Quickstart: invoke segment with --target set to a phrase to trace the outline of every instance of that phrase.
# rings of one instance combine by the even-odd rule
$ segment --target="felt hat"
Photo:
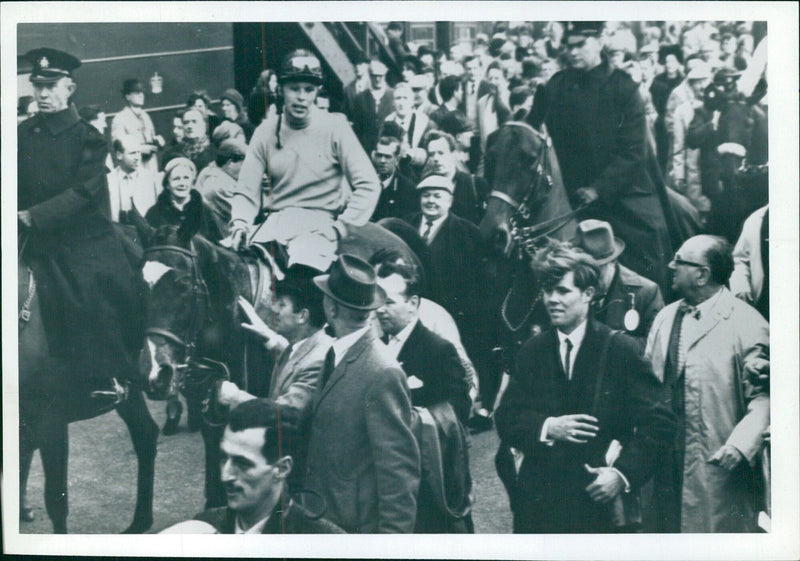
[[[579,247],[592,256],[598,265],[603,265],[616,259],[625,250],[625,243],[620,239],[615,237],[611,226],[608,222],[592,219],[581,221],[578,225],[576,236],[572,241],[573,245]]]
[[[314,277],[313,282],[323,293],[344,306],[359,310],[372,310],[381,307],[385,300],[385,292],[378,286],[374,268],[367,262],[358,257],[343,253],[331,266],[330,273]]]

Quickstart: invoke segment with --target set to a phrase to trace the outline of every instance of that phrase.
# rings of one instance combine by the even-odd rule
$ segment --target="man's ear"
[[[588,286],[583,292],[586,297],[587,297],[589,302],[591,302],[594,298],[596,294],[596,288],[591,286]]]
[[[310,320],[310,313],[308,309],[306,308],[301,308],[297,313],[299,316],[300,321],[304,323],[308,323]]]
[[[292,470],[293,466],[293,461],[292,457],[287,455],[279,459],[276,463],[276,467],[278,470],[278,477],[284,479],[288,477]]]

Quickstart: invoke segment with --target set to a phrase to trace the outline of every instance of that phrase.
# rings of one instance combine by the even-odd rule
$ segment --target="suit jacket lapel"
[[[422,326],[420,321],[418,319],[417,322],[403,345],[397,358],[398,361],[402,366],[404,362],[408,360],[410,351],[406,349],[416,349],[421,336],[421,330]]]
[[[316,346],[321,335],[322,331],[317,331],[309,337],[296,349],[283,367],[281,368],[278,388],[281,391],[285,390],[284,386],[287,384],[294,370],[297,366]]]
[[[374,339],[374,334],[369,329],[354,345],[350,347],[343,358],[335,368],[324,387],[318,391],[314,406],[315,411],[319,404],[331,390],[348,372],[349,368],[349,364],[357,359]]]

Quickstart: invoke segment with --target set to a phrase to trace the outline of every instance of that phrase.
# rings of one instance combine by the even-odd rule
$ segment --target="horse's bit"
[[[178,369],[185,371],[196,363],[197,341],[205,318],[210,308],[208,289],[200,274],[197,264],[197,255],[192,244],[190,249],[172,245],[160,245],[147,248],[144,252],[145,256],[153,253],[165,251],[179,253],[189,257],[191,261],[192,289],[193,296],[191,321],[188,332],[189,338],[187,340],[168,328],[148,327],[144,330],[146,335],[154,335],[162,337],[178,345],[184,349],[184,356],[185,364],[178,365]]]

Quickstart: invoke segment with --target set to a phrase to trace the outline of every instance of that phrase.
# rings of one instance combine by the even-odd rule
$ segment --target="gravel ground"
[[[136,459],[126,427],[114,412],[94,419],[72,424],[70,428],[69,505],[68,529],[70,533],[87,534],[112,534],[120,532],[130,523],[135,504]],[[153,533],[191,517],[203,509],[203,445],[200,433],[188,433],[184,414],[180,433],[167,437],[159,434],[155,488]],[[493,460],[499,440],[493,430],[472,436],[470,460],[476,500],[473,512],[476,533],[510,533],[511,519],[506,493],[495,472]],[[43,476],[38,452],[34,458],[29,481],[29,497],[37,518],[33,523],[20,523],[20,533],[45,534],[53,531],[43,505]],[[148,406],[159,427],[163,426],[165,415],[163,402],[149,402]]]

